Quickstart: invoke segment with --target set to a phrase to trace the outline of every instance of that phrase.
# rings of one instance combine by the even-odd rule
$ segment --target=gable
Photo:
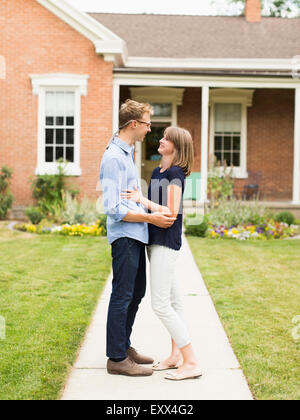
[[[119,65],[125,62],[127,57],[126,43],[118,36],[102,24],[86,14],[78,10],[64,0],[34,0],[36,1],[74,29],[80,33],[88,39],[94,44],[96,53],[103,55],[106,61],[112,61]]]

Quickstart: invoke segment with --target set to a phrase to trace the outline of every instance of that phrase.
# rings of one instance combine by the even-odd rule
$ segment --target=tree
[[[262,6],[262,13],[264,16],[277,17],[300,17],[300,0],[261,0]],[[229,0],[231,3],[235,3],[244,6],[246,0]]]

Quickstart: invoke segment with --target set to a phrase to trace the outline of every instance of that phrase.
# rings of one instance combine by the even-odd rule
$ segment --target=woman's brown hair
[[[186,176],[189,176],[191,173],[194,161],[194,155],[193,140],[191,135],[189,131],[183,128],[177,127],[167,127],[164,133],[164,137],[170,141],[174,144],[175,151],[173,160],[171,166],[177,166],[181,168]]]

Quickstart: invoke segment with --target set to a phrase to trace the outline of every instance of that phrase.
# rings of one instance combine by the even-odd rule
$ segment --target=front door
[[[146,181],[148,186],[149,185],[152,173],[155,168],[159,166],[161,159],[161,155],[157,151],[159,147],[159,141],[163,136],[165,130],[171,123],[153,122],[151,128],[151,132],[147,134],[144,142],[142,148],[142,179]]]

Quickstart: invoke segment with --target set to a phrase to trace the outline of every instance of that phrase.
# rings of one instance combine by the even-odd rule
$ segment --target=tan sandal
[[[189,379],[196,379],[202,376],[203,374],[200,372],[196,372],[196,373],[188,375],[188,376],[176,373],[167,373],[165,377],[165,379],[176,381],[184,380]]]
[[[156,363],[156,364],[152,366],[153,371],[162,371],[172,369],[178,369],[179,366],[177,365],[163,366],[162,362],[160,362]]]

